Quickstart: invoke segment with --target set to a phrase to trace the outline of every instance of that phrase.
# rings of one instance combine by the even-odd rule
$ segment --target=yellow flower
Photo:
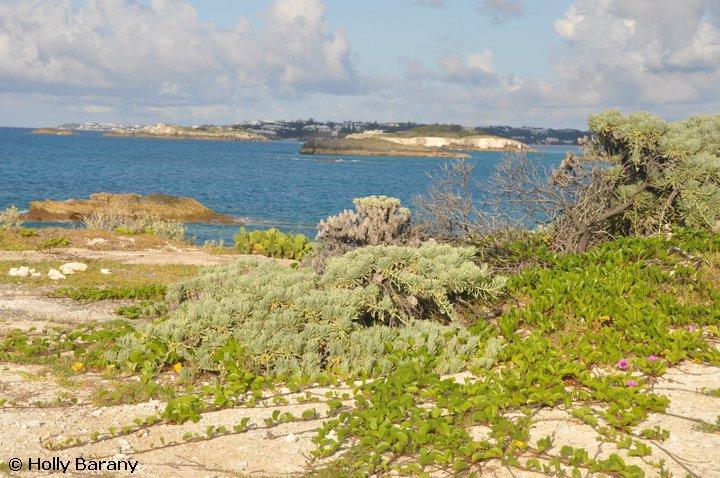
[[[522,441],[518,440],[516,440],[512,443],[518,448],[524,448],[526,444]]]
[[[84,364],[80,362],[74,362],[71,367],[73,371],[77,372],[75,373],[79,372],[84,369]]]
[[[172,368],[176,373],[180,373],[183,367],[181,363],[175,363]]]
[[[611,320],[610,316],[606,315],[603,315],[599,317],[599,321],[602,323],[610,322]]]

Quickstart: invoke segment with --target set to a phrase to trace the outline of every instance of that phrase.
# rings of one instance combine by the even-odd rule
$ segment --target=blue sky
[[[625,111],[647,110],[671,119],[699,113],[716,113],[720,105],[720,5],[717,0],[391,0],[99,0],[5,0],[0,3],[0,124],[23,126],[50,125],[70,121],[145,123],[174,122],[187,124],[226,123],[255,118],[307,118],[454,122],[469,125],[502,124],[583,127],[589,114],[614,106]]]
[[[367,0],[361,1],[329,0],[325,2],[328,21],[334,25],[343,25],[357,54],[359,68],[389,75],[401,73],[400,58],[421,52],[437,58],[447,51],[474,51],[489,48],[497,53],[497,71],[508,74],[551,76],[549,65],[552,46],[559,42],[553,27],[553,20],[562,15],[572,2],[568,0],[525,1],[527,14],[507,22],[495,23],[490,16],[483,15],[481,2],[470,0],[448,1],[440,5],[419,5],[409,0]],[[241,16],[248,17],[255,23],[262,20],[262,12],[270,2],[266,0],[193,0],[189,2],[196,10],[200,19],[212,22],[222,27],[232,28]]]

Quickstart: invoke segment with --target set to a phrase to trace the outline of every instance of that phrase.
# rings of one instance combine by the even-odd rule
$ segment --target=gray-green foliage
[[[373,245],[406,244],[410,240],[411,226],[411,213],[407,208],[401,207],[400,199],[384,196],[370,196],[354,199],[355,211],[346,210],[319,223],[317,227],[318,232],[316,238],[328,250],[346,251],[352,248]]]
[[[20,212],[15,205],[9,207],[4,210],[0,211],[0,229],[17,229],[22,226],[23,222],[20,216]]]
[[[624,210],[623,222],[617,225],[626,233],[643,234],[657,231],[664,227],[676,225],[715,230],[720,229],[720,115],[695,116],[685,120],[669,123],[648,113],[643,112],[625,116],[616,110],[610,110],[589,118],[589,124],[593,139],[588,149],[589,155],[609,160],[613,166],[608,173],[616,179],[618,186],[614,193],[614,202],[620,204],[631,202],[631,206]]]
[[[268,260],[245,258],[229,266],[208,271],[203,275],[170,288],[167,298],[170,305],[169,318],[121,339],[117,348],[108,355],[113,360],[124,364],[130,356],[164,354],[157,366],[179,359],[195,370],[224,371],[216,353],[232,340],[243,349],[244,366],[255,372],[282,376],[295,375],[313,376],[329,371],[347,375],[386,372],[392,362],[384,357],[393,347],[399,349],[424,347],[440,356],[436,368],[443,372],[455,371],[483,356],[478,339],[458,323],[447,325],[426,320],[435,317],[445,321],[456,317],[455,307],[459,298],[488,297],[497,292],[503,280],[492,278],[487,269],[473,264],[471,250],[441,245],[426,245],[418,248],[369,247],[332,260],[324,275],[305,267],[287,267]],[[390,317],[403,320],[403,327],[388,326]],[[411,297],[416,297],[416,307],[406,308]]]
[[[372,292],[374,304],[367,311],[373,319],[392,325],[421,316],[437,315],[454,321],[459,319],[455,309],[454,299],[458,297],[475,298],[487,298],[496,294],[504,284],[504,278],[492,276],[487,266],[479,266],[474,263],[475,248],[469,247],[462,248],[439,244],[425,244],[416,248],[396,246],[369,246],[351,251],[343,256],[331,259],[327,262],[321,282],[327,286],[351,289],[360,286]]]

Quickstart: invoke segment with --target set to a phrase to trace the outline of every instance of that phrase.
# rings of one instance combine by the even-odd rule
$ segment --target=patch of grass
[[[0,283],[22,284],[28,286],[58,286],[72,288],[133,288],[148,285],[168,285],[195,276],[201,268],[196,266],[177,264],[160,264],[156,265],[136,264],[127,264],[109,260],[85,261],[88,266],[86,271],[68,275],[65,280],[55,282],[50,280],[46,273],[51,268],[58,269],[64,262],[57,260],[35,262],[19,261],[0,261]],[[41,272],[41,277],[29,277],[21,278],[8,276],[7,273],[11,267],[29,266]],[[99,273],[102,268],[110,269],[111,275],[106,275]]]
[[[38,249],[48,249],[62,247],[66,247],[70,245],[70,240],[64,236],[58,237],[52,237],[47,239],[43,241],[38,244]]]
[[[65,228],[22,228],[18,229],[0,229],[0,250],[12,251],[35,250],[46,249],[60,238],[66,238],[68,242],[65,246],[84,248],[90,248],[94,250],[137,250],[151,248],[158,248],[168,245],[187,247],[187,243],[169,239],[150,234],[134,234],[131,238],[117,232],[107,231]],[[104,242],[88,246],[87,240],[102,238]]]
[[[56,297],[67,297],[77,301],[88,302],[106,300],[120,300],[124,299],[135,300],[159,300],[165,297],[167,287],[163,285],[143,285],[145,286],[117,288],[119,287],[106,288],[90,287],[78,287],[74,288],[64,287],[55,290],[52,295]]]

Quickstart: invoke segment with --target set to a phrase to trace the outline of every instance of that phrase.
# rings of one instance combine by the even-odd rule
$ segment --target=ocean
[[[328,216],[353,207],[352,198],[376,194],[398,197],[412,209],[412,199],[427,189],[430,174],[437,172],[448,158],[375,157],[336,155],[299,155],[300,142],[291,141],[251,142],[209,141],[106,137],[96,132],[81,132],[75,136],[32,135],[29,128],[0,128],[0,210],[13,204],[25,211],[31,200],[85,198],[95,192],[162,193],[177,196],[191,196],[217,212],[242,218],[250,229],[277,227],[287,232],[302,233],[314,238],[316,222]],[[189,224],[187,234],[198,242],[221,239],[230,244],[238,226]],[[503,154],[496,152],[472,152],[467,160],[477,164],[474,173],[478,181],[487,181]],[[535,160],[551,165],[559,163],[571,146],[545,146],[530,154]],[[72,224],[54,224],[66,227],[80,227]]]

